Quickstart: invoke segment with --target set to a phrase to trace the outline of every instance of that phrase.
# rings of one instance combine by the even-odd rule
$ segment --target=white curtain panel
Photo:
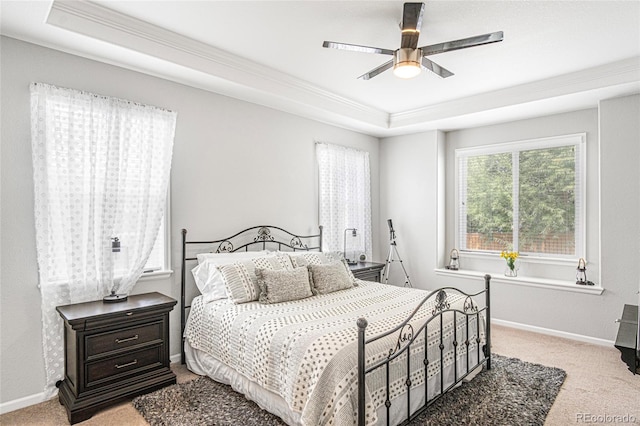
[[[36,242],[42,300],[43,340],[46,375],[45,395],[52,396],[56,393],[55,382],[64,376],[64,359],[62,321],[55,310],[55,306],[100,299],[112,291],[128,294],[140,276],[157,237],[166,204],[176,118],[175,112],[118,99],[34,82],[31,86],[31,123],[34,178]],[[111,239],[118,236],[123,247],[120,253],[112,253]]]
[[[344,251],[345,228],[357,228],[357,236],[354,241],[348,232],[348,246],[357,246],[370,260],[372,255],[371,224],[371,205],[369,152],[359,150],[338,145],[318,142],[316,146],[317,157],[319,166],[319,221],[323,228],[323,251]]]

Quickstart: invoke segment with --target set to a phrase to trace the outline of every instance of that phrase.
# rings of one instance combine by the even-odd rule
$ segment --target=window
[[[584,256],[585,246],[585,151],[584,134],[543,139],[456,150],[457,184],[457,206],[456,241],[461,250],[472,252],[498,252],[502,250],[512,250],[528,256],[575,259]]]
[[[372,256],[371,225],[371,206],[369,156],[368,152],[332,144],[317,143],[316,147],[319,169],[319,221],[323,228],[323,251],[342,251],[346,249],[352,254],[344,254],[352,259],[364,254],[369,260]],[[357,254],[354,258],[352,253]]]
[[[165,209],[165,213],[162,217],[157,237],[147,260],[143,268],[141,278],[159,272],[167,272],[169,269],[169,247],[167,243],[169,233],[168,224],[166,219],[169,211],[169,199],[167,196],[167,201]],[[135,231],[128,229],[114,232],[118,237],[121,247],[121,252],[114,252],[115,262],[114,278],[119,279],[124,275],[129,268],[133,259],[129,257],[128,244],[136,238]]]
[[[169,264],[168,260],[169,252],[167,243],[168,237],[167,239],[168,228],[167,213],[169,210],[169,203],[167,203],[158,234],[154,246],[144,267],[143,274],[147,274],[152,272],[165,271],[169,269]]]

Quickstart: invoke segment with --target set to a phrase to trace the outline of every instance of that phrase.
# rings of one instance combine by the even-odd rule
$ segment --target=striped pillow
[[[342,256],[336,252],[300,252],[294,252],[288,253],[292,263],[293,267],[297,267],[304,266],[322,264],[329,263],[341,260]]]
[[[239,304],[258,300],[260,294],[260,290],[256,273],[256,269],[281,270],[289,270],[293,269],[289,256],[278,254],[261,257],[235,262],[235,263],[218,267],[223,278],[227,293],[234,303]]]

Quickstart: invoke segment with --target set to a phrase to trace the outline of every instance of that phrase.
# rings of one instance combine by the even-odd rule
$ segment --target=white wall
[[[316,231],[318,223],[317,178],[314,139],[365,149],[370,153],[373,234],[377,235],[379,195],[378,139],[164,80],[8,38],[1,37],[1,193],[0,378],[0,404],[23,398],[37,398],[44,388],[44,369],[42,355],[40,301],[38,282],[33,211],[33,189],[29,121],[29,83],[36,81],[108,95],[168,108],[178,112],[171,179],[172,260],[174,275],[169,279],[141,282],[134,289],[134,293],[158,291],[180,300],[180,229],[187,228],[191,237],[200,238],[223,237],[234,231],[258,224],[272,224],[301,233]],[[171,355],[180,353],[179,310],[178,306],[171,314]],[[374,259],[380,256],[374,248]]]
[[[600,148],[600,171],[596,166],[589,171],[592,177],[600,175],[601,206],[592,204],[599,198],[597,184],[587,196],[592,215],[597,215],[600,207],[601,256],[594,258],[594,270],[600,269],[604,293],[600,296],[494,282],[492,286],[492,318],[599,339],[614,340],[617,327],[614,321],[620,316],[623,304],[637,301],[636,293],[640,276],[636,261],[640,256],[640,231],[638,221],[640,209],[640,167],[640,135],[639,122],[640,95],[602,101],[599,110],[588,110],[447,133],[445,144],[478,144],[519,140],[570,133],[587,132],[591,150]],[[446,163],[449,147],[438,150],[439,144],[434,134],[414,135],[382,139],[380,148],[381,192],[381,220],[393,213],[403,218],[404,222],[397,221],[396,227],[403,229],[402,251],[410,254],[409,272],[416,287],[433,288],[449,284],[478,289],[479,279],[442,277],[434,274],[433,269],[443,265],[441,255],[438,261],[434,242],[442,231],[437,209],[429,205],[436,200],[434,192],[438,186],[436,169]],[[407,183],[411,183],[412,190],[403,192],[403,197],[392,191],[404,188]],[[452,176],[450,170],[440,171],[440,175]],[[590,233],[599,232],[591,226]],[[380,238],[381,252],[384,241]],[[599,131],[599,144],[595,143]]]

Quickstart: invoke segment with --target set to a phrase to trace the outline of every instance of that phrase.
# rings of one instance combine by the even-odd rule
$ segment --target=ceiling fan
[[[362,75],[358,79],[368,80],[393,67],[394,75],[406,79],[416,77],[424,68],[443,78],[451,77],[453,73],[428,59],[426,56],[502,41],[504,32],[500,31],[422,47],[417,47],[424,9],[424,3],[404,3],[404,8],[401,29],[401,47],[396,50],[327,41],[323,42],[323,47],[359,52],[380,54],[393,56],[392,59]]]

